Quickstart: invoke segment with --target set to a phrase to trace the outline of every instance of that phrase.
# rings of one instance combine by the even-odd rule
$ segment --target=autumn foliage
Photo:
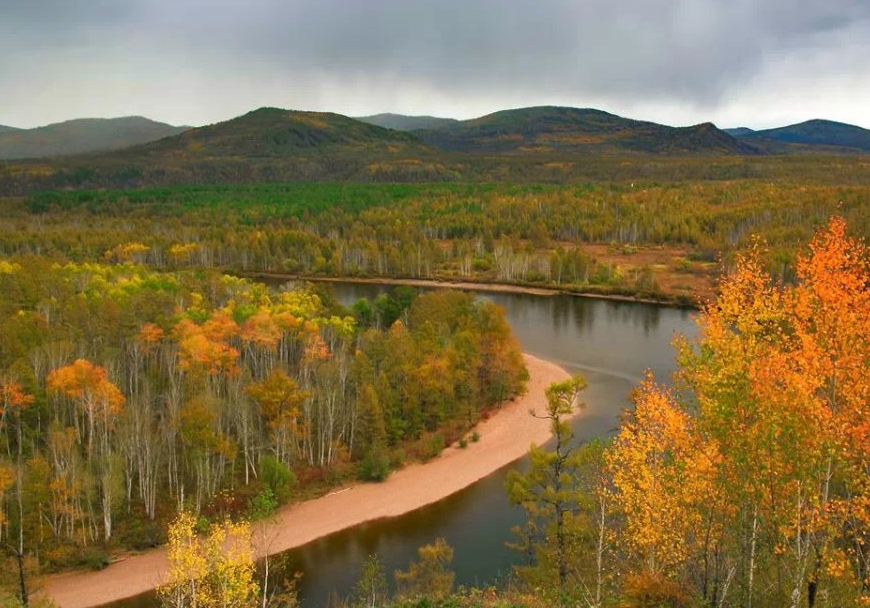
[[[761,239],[736,260],[735,270],[721,280],[719,296],[702,307],[697,319],[699,334],[695,339],[677,338],[679,370],[670,386],[648,375],[633,391],[631,410],[625,413],[616,434],[600,454],[596,444],[564,446],[571,434],[558,433],[555,450],[532,447],[530,473],[510,472],[508,496],[523,505],[530,517],[515,546],[535,559],[516,570],[529,587],[558,592],[550,601],[600,607],[640,608],[865,606],[870,605],[870,328],[870,253],[863,241],[850,235],[844,219],[834,216],[797,259],[795,282],[784,282],[766,272]],[[562,536],[571,541],[554,554],[570,556],[554,578],[553,544]],[[543,493],[530,492],[536,479],[550,479]]]
[[[796,284],[780,284],[770,277],[760,264],[761,244],[738,260],[736,271],[722,281],[720,296],[701,310],[698,341],[680,341],[679,392],[646,381],[635,394],[635,407],[609,450],[609,466],[623,524],[618,538],[639,570],[650,580],[668,579],[688,587],[712,605],[750,605],[811,606],[827,601],[846,606],[870,601],[870,580],[867,565],[870,524],[867,509],[870,487],[870,382],[870,256],[863,242],[849,236],[844,220],[834,217],[798,259]]]

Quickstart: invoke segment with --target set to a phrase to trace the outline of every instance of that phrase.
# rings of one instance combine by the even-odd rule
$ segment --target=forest
[[[7,256],[36,255],[58,260],[144,263],[161,271],[203,267],[241,274],[271,273],[316,277],[380,277],[467,280],[553,287],[587,293],[630,295],[686,305],[713,294],[717,274],[732,267],[735,254],[749,247],[753,234],[765,238],[769,247],[764,260],[766,267],[785,280],[793,280],[796,250],[833,212],[844,216],[855,234],[870,235],[868,203],[864,187],[739,181],[719,182],[592,184],[569,186],[414,184],[367,185],[314,183],[184,187],[113,191],[51,191],[25,197],[1,199],[0,254]]]
[[[166,540],[166,525],[179,512],[197,513],[197,529],[227,517],[265,516],[284,502],[312,496],[348,479],[381,480],[404,462],[431,458],[462,436],[483,412],[522,391],[527,373],[501,309],[456,291],[420,295],[405,289],[346,310],[302,285],[276,289],[209,270],[160,271],[134,263],[60,262],[28,256],[0,261],[0,406],[2,410],[2,534],[9,567],[4,569],[7,584],[26,600],[29,582],[36,574],[74,567],[104,567],[114,550],[148,548]]]
[[[502,310],[470,295],[446,290],[419,295],[408,287],[345,308],[309,278],[348,277],[448,279],[551,287],[592,294],[622,294],[699,307],[699,339],[677,341],[678,376],[643,381],[614,438],[579,445],[566,421],[582,405],[583,377],[550,387],[548,395],[556,448],[532,447],[530,470],[511,474],[505,496],[529,515],[513,543],[525,563],[498,589],[454,589],[450,565],[452,550],[443,540],[421,548],[418,560],[394,575],[398,595],[387,594],[387,575],[375,556],[366,561],[352,605],[707,607],[861,607],[870,602],[870,470],[867,368],[870,357],[870,259],[864,242],[870,230],[866,189],[859,186],[748,182],[620,183],[576,185],[396,184],[288,184],[177,187],[139,190],[52,191],[0,200],[0,471],[4,589],[27,601],[42,575],[74,568],[102,568],[117,555],[168,543],[171,575],[157,595],[169,606],[294,606],[292,565],[255,563],[250,538],[257,523],[283,504],[316,496],[350,480],[380,481],[405,463],[433,459],[446,445],[467,443],[474,423],[523,390],[528,374]]]

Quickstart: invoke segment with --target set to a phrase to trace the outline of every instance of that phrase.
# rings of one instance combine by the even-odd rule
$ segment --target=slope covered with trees
[[[777,149],[775,144],[780,143],[779,150],[789,150],[783,145],[794,144],[807,147],[814,146],[829,146],[855,152],[870,152],[870,130],[853,125],[828,120],[814,119],[802,123],[775,128],[736,134],[740,139],[767,149]]]
[[[478,118],[416,132],[422,139],[437,148],[470,152],[501,153],[557,152],[589,155],[606,153],[651,154],[730,154],[753,155],[761,152],[749,144],[743,143],[709,123],[688,127],[675,128],[659,124],[628,119],[596,109],[543,106],[497,112]]]

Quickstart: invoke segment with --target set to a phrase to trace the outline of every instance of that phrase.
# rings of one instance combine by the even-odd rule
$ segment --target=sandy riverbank
[[[302,281],[336,283],[349,283],[400,286],[427,287],[437,287],[450,289],[484,291],[491,292],[527,294],[541,296],[552,296],[563,292],[555,289],[531,287],[507,284],[478,282],[403,278],[399,279],[382,277],[374,278],[348,277],[316,277],[263,272],[246,275],[254,278],[295,280]]]
[[[496,414],[477,425],[480,440],[464,449],[450,446],[437,458],[427,463],[412,465],[394,473],[383,483],[353,485],[317,499],[285,507],[263,533],[255,532],[255,537],[268,539],[257,548],[260,555],[277,553],[367,521],[400,515],[437,501],[459,491],[525,454],[531,443],[543,443],[551,436],[547,421],[530,417],[529,409],[542,412],[545,402],[544,390],[552,383],[568,378],[567,372],[557,365],[529,355],[524,355],[530,376],[527,393],[502,407]],[[54,576],[47,580],[41,592],[52,599],[61,608],[89,608],[146,592],[159,585],[166,568],[166,557],[164,549],[157,549],[117,562],[99,572],[78,572]]]

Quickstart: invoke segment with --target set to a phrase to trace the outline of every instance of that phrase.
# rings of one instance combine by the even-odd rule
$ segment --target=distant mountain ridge
[[[539,106],[497,112],[478,118],[459,122],[439,128],[414,131],[425,142],[435,147],[451,151],[499,153],[540,153],[607,154],[626,153],[669,154],[736,154],[751,155],[761,153],[756,147],[740,141],[708,122],[689,127],[673,127],[625,118],[598,109],[549,106]]]
[[[68,155],[52,159],[30,159],[0,162],[0,195],[56,188],[125,188],[156,185],[298,181],[396,182],[475,181],[511,181],[564,182],[591,176],[634,176],[650,174],[724,176],[754,175],[755,168],[741,158],[808,153],[830,155],[867,151],[861,138],[868,131],[849,125],[817,121],[791,128],[754,132],[738,131],[738,138],[708,122],[682,128],[631,119],[595,109],[542,106],[501,111],[471,120],[437,122],[440,127],[407,131],[387,128],[334,113],[297,111],[266,106],[229,120],[197,128],[168,127],[178,133],[121,149]],[[0,141],[15,140],[22,132],[0,133]]]
[[[800,123],[777,128],[753,131],[748,133],[738,134],[741,140],[763,146],[769,146],[773,142],[789,145],[837,147],[857,151],[870,152],[870,130],[853,125],[834,121],[819,119],[814,119]]]
[[[383,113],[374,115],[360,117],[356,117],[357,120],[389,129],[404,131],[411,131],[423,129],[436,129],[446,127],[458,123],[458,120],[450,118],[444,118],[424,115],[420,116],[412,116],[390,113]]]
[[[0,159],[37,158],[85,153],[119,149],[177,134],[190,128],[185,126],[178,127],[137,116],[109,119],[95,118],[76,119],[30,129],[19,129],[8,127],[0,128]]]
[[[737,137],[749,135],[755,132],[753,129],[745,127],[738,127],[734,128],[727,128],[721,129],[730,135]]]

